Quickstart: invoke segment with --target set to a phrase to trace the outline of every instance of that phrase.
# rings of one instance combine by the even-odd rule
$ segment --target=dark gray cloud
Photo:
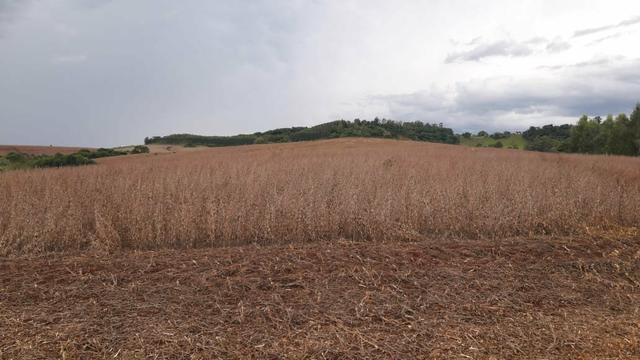
[[[15,11],[16,7],[22,2],[19,0],[0,0],[0,19],[2,19],[8,16],[11,12]]]
[[[99,1],[77,1],[42,4],[37,17],[20,17],[10,35],[0,40],[0,143],[17,143],[104,146],[138,143],[146,136],[183,132],[229,134],[288,125],[282,117],[294,95],[289,94],[287,68],[293,59],[297,33],[291,29],[304,21],[297,6],[274,5],[265,0],[242,4],[231,2],[201,2],[192,5],[162,0],[154,1],[154,11],[150,11],[149,2]],[[21,10],[15,1],[1,0],[3,19],[17,19]]]
[[[472,62],[491,57],[522,57],[531,55],[540,52],[545,52],[554,53],[568,50],[571,46],[569,43],[559,38],[552,40],[542,37],[535,37],[521,42],[509,39],[490,42],[485,42],[480,38],[476,38],[465,44],[466,49],[449,54],[445,60],[446,63]]]
[[[575,92],[606,91],[626,101],[639,81],[637,69],[594,76],[600,68],[612,69],[616,63],[570,66],[566,63],[590,58],[584,42],[555,37],[562,31],[579,28],[581,23],[593,24],[595,18],[624,19],[619,13],[640,13],[640,5],[630,0],[623,6],[611,7],[601,0],[602,11],[578,8],[579,0],[571,4],[521,5],[509,0],[491,1],[474,10],[474,17],[459,16],[470,7],[467,1],[430,2],[410,0],[399,6],[383,0],[326,1],[322,0],[253,1],[211,0],[0,0],[0,143],[18,143],[101,146],[138,143],[146,136],[182,132],[223,135],[298,125],[307,125],[340,118],[381,116],[386,108],[400,120],[418,119],[442,122],[463,128],[487,120],[489,124],[509,126],[567,113],[582,106],[557,103]],[[606,42],[597,47],[599,53],[639,57],[638,49],[616,42]],[[375,107],[360,102],[369,94],[410,93],[423,87],[446,89],[380,98]],[[500,67],[482,63],[482,59],[499,60],[528,57],[525,61],[500,61]],[[552,67],[530,69],[532,62],[546,60]],[[484,77],[491,79],[467,82],[463,79]],[[493,33],[518,35],[492,38]],[[457,65],[443,66],[443,57]],[[620,25],[627,26],[636,20],[630,19]],[[513,78],[498,78],[502,74],[510,74]],[[446,39],[466,39],[457,43]],[[418,46],[428,41],[428,48]]]
[[[612,24],[598,27],[588,28],[583,29],[575,31],[573,37],[580,37],[598,33],[609,30],[640,24],[640,16],[636,16],[620,22],[616,24]]]
[[[523,79],[505,78],[494,78],[458,83],[452,91],[425,91],[409,94],[378,96],[371,99],[372,103],[383,104],[387,107],[390,117],[405,120],[421,120],[429,122],[444,122],[458,130],[494,130],[507,129],[516,130],[541,123],[575,121],[581,114],[598,115],[614,114],[628,111],[636,102],[640,101],[640,60],[625,61],[612,60],[578,64],[568,67],[557,68],[544,76]],[[594,66],[597,62],[601,66]]]
[[[4,30],[6,32],[5,27],[12,23],[29,4],[31,0],[0,0],[0,36],[3,36]]]

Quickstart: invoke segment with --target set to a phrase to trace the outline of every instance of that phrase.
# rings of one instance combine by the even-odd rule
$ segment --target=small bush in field
[[[131,150],[131,154],[136,154],[149,153],[150,151],[148,147],[143,145],[137,145]]]

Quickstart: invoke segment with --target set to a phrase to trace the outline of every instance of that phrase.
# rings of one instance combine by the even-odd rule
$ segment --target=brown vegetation
[[[99,249],[111,251],[119,249],[195,248],[250,244],[300,243],[343,238],[354,240],[414,240],[440,238],[493,238],[513,236],[582,234],[594,228],[633,227],[640,223],[640,158],[549,154],[493,149],[479,149],[404,141],[360,139],[345,139],[307,143],[206,149],[163,156],[150,155],[105,159],[97,166],[74,168],[7,172],[0,175],[0,256],[56,251]]]
[[[150,252],[126,252],[111,256],[49,254],[35,258],[18,258],[0,262],[0,358],[13,359],[352,359],[517,359],[640,359],[640,249],[637,234],[610,233],[594,237],[564,238],[544,237],[463,241],[455,240],[434,240],[417,243],[354,243],[341,241],[292,246],[246,247]]]
[[[57,153],[66,154],[71,154],[83,149],[87,149],[91,150],[92,148],[69,147],[51,146],[44,146],[22,145],[0,145],[0,156],[2,156],[12,152],[23,153],[34,155],[53,155]]]
[[[307,143],[221,148],[104,158],[95,166],[0,173],[0,257],[0,296],[0,358],[122,358],[126,359],[303,358],[324,359],[367,358],[640,358],[640,158],[548,154],[385,140],[347,139]]]

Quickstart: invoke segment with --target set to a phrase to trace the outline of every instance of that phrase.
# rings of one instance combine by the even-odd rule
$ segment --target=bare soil
[[[149,251],[141,252],[54,254],[35,257],[0,258],[0,358],[13,359],[137,358],[178,359],[249,358],[263,359],[414,358],[640,358],[640,240],[637,235],[611,234],[577,238],[550,237],[491,240],[360,243],[343,241],[278,246]]]

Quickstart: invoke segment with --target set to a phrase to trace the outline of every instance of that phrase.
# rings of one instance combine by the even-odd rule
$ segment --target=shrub
[[[5,157],[9,162],[14,163],[22,162],[26,161],[29,157],[29,155],[27,154],[15,152],[10,152]]]
[[[95,164],[95,161],[84,156],[78,153],[65,155],[58,153],[52,156],[48,155],[36,156],[33,160],[33,167],[53,167],[74,166],[87,165],[91,164]]]
[[[559,145],[560,147],[561,142],[548,136],[538,136],[526,144],[526,149],[531,151],[548,152],[554,152],[558,151]]]
[[[127,152],[123,151],[119,151],[114,149],[106,148],[100,148],[93,152],[89,152],[87,156],[88,158],[93,159],[107,157],[125,155],[127,155]],[[83,150],[81,150],[80,155],[84,155]]]

